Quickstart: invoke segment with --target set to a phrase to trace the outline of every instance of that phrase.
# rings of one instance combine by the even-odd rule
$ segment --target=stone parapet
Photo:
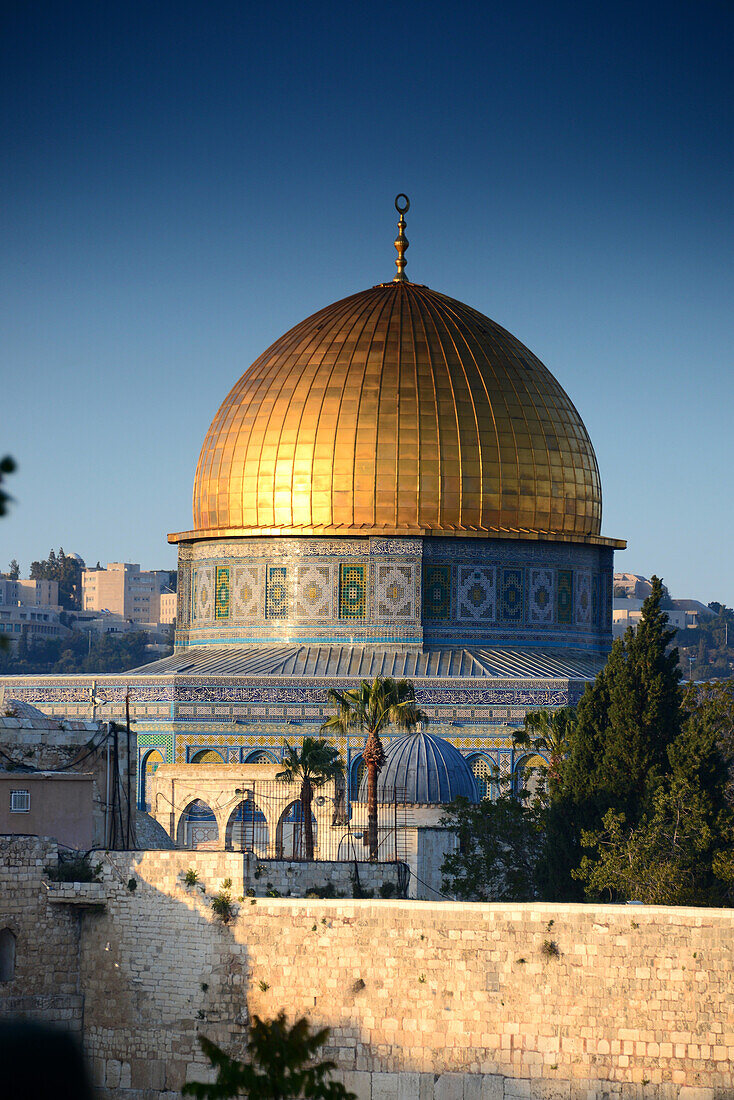
[[[205,1034],[236,1055],[242,1055],[250,1016],[272,1017],[282,1010],[332,1029],[326,1054],[336,1062],[339,1075],[361,1100],[721,1100],[734,1095],[734,979],[731,966],[734,910],[642,906],[478,904],[242,897],[230,922],[222,923],[211,906],[212,896],[233,873],[242,854],[219,852],[111,853],[102,862],[107,905],[102,913],[49,904],[42,871],[55,855],[54,846],[32,838],[0,838],[0,929],[11,928],[17,942],[15,975],[0,987],[0,1013],[25,1013],[79,1029],[83,997],[84,1038],[101,1099],[172,1100],[186,1080],[202,1079],[209,1071],[197,1040]],[[193,861],[205,888],[187,887],[180,877]]]

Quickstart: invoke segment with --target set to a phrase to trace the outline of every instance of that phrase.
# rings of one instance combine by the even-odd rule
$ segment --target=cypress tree
[[[660,606],[664,592],[661,580],[653,576],[651,593],[643,605],[642,618],[637,630],[628,629],[624,638],[616,641],[605,670],[587,690],[579,705],[577,724],[571,735],[568,774],[571,794],[593,795],[604,813],[609,807],[624,812],[629,821],[636,821],[649,803],[663,776],[669,769],[668,748],[680,734],[682,693],[677,649],[666,650],[675,633],[667,628],[668,616]]]
[[[579,704],[576,723],[569,734],[569,752],[549,808],[546,894],[555,898],[578,899],[581,891],[569,875],[581,857],[580,831],[598,829],[607,810],[624,813],[627,822],[634,826],[650,806],[664,776],[670,771],[668,749],[680,735],[682,691],[677,649],[666,651],[675,633],[667,628],[668,616],[660,606],[665,593],[660,578],[652,577],[652,594],[646,599],[637,631],[628,628],[624,638],[615,640],[607,665],[587,688]]]

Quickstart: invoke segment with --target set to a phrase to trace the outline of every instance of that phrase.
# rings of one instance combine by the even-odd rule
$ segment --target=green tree
[[[609,808],[599,827],[582,832],[581,843],[586,852],[573,876],[584,884],[589,899],[634,900],[663,904],[731,904],[734,894],[734,782],[734,685],[727,682],[688,689],[681,707],[681,731],[667,749],[668,769],[657,785],[651,801],[637,822],[629,822],[623,812]]]
[[[569,750],[569,737],[575,721],[575,713],[572,707],[564,707],[554,711],[544,710],[529,712],[525,717],[523,730],[515,733],[513,740],[516,748],[542,754],[548,758],[547,776],[550,783],[556,784],[560,781],[563,764]]]
[[[0,461],[0,516],[5,515],[13,498],[7,492],[3,487],[3,484],[7,475],[13,473],[16,469],[15,461],[9,456],[4,456]]]
[[[527,801],[508,793],[500,796],[494,803],[487,798],[475,804],[462,797],[448,807],[441,823],[457,836],[458,847],[447,855],[442,866],[443,890],[463,901],[533,901],[539,898],[538,868],[543,848],[543,808],[537,800]]]
[[[11,580],[18,580],[20,577],[20,566],[17,559],[13,558],[9,564],[7,577]]]
[[[59,601],[62,606],[70,611],[81,607],[82,564],[78,559],[65,555],[63,548],[59,548],[58,557],[52,548],[47,559],[40,561],[32,561],[30,569],[30,579],[57,581],[59,588]]]
[[[0,461],[0,517],[6,514],[12,498],[2,486],[7,475],[13,472],[16,468],[14,460],[9,456],[5,456]],[[4,634],[0,636],[0,659],[4,656],[4,652],[9,648],[8,640]]]
[[[330,688],[328,697],[338,710],[321,727],[322,731],[334,734],[346,734],[354,729],[359,729],[366,738],[363,755],[368,777],[368,839],[370,860],[378,860],[377,778],[385,759],[381,735],[390,726],[407,731],[416,729],[419,723],[427,724],[427,716],[417,706],[413,685],[409,681],[378,677],[372,683],[363,680],[359,687],[342,692]]]
[[[257,1100],[356,1100],[356,1096],[330,1077],[336,1067],[335,1062],[317,1060],[320,1049],[328,1039],[329,1028],[313,1031],[308,1021],[303,1017],[289,1027],[285,1014],[281,1012],[275,1020],[265,1021],[255,1014],[248,1038],[246,1061],[241,1061],[228,1055],[216,1044],[205,1037],[200,1038],[202,1048],[218,1075],[214,1083],[191,1083],[184,1086],[182,1095],[195,1097],[201,1100],[223,1100],[243,1096]]]
[[[307,860],[314,860],[314,841],[312,811],[313,792],[331,780],[337,780],[343,776],[344,766],[337,749],[322,738],[304,737],[300,750],[284,742],[283,770],[277,774],[276,778],[285,783],[300,782],[300,792],[299,796],[304,830],[305,855]]]
[[[559,900],[578,900],[581,893],[570,872],[582,859],[581,834],[598,831],[608,810],[624,815],[628,828],[634,828],[651,808],[656,791],[670,768],[668,749],[680,734],[682,719],[682,691],[677,649],[668,649],[674,632],[667,628],[668,617],[661,607],[664,591],[660,578],[652,577],[652,594],[645,600],[638,630],[629,629],[623,638],[615,640],[607,665],[587,688],[578,705],[576,719],[568,732],[568,752],[561,768],[559,781],[551,793],[546,826],[545,894]]]

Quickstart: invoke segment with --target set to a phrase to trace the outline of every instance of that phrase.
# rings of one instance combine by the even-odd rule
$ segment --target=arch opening
[[[540,791],[541,785],[545,783],[545,773],[549,764],[544,756],[536,753],[526,755],[518,760],[515,765],[513,789],[517,792],[524,791],[533,799]]]
[[[468,760],[479,789],[480,801],[487,800],[494,800],[497,796],[497,781],[496,766],[493,761],[481,754],[477,754]]]
[[[277,763],[277,759],[265,750],[258,749],[250,753],[245,759],[245,763],[252,764],[270,764]]]
[[[210,749],[203,749],[194,753],[189,762],[193,764],[206,765],[220,765],[226,762],[220,752]]]
[[[268,856],[269,830],[266,817],[260,807],[254,799],[249,798],[239,802],[230,815],[227,823],[225,835],[225,848],[244,851],[253,853],[264,858]]]
[[[350,772],[350,789],[349,796],[351,801],[358,801],[361,782],[366,770],[366,765],[361,753],[352,761]]]
[[[209,805],[201,799],[194,799],[189,803],[179,819],[176,841],[178,848],[214,848],[218,847],[219,831],[216,817]]]
[[[288,805],[280,816],[276,830],[276,858],[298,861],[313,858],[308,852],[307,848],[304,810],[300,800],[295,800]],[[318,836],[316,816],[311,812],[314,847],[318,845]]]
[[[140,774],[140,783],[139,806],[142,810],[150,811],[151,805],[148,799],[149,786],[150,781],[157,770],[160,764],[164,763],[165,759],[162,752],[157,749],[150,749],[143,757],[141,761]]]

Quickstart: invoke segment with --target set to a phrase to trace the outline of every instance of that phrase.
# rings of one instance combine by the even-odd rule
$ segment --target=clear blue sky
[[[511,330],[546,363],[574,399],[594,441],[604,483],[604,533],[629,539],[616,569],[663,575],[673,594],[734,603],[733,411],[734,7],[728,0],[665,4],[396,4],[160,2],[5,4],[0,47],[3,114],[0,315],[3,411],[0,450],[15,455],[20,469],[8,484],[18,501],[0,528],[0,568],[15,555],[24,567],[59,544],[88,560],[126,559],[154,568],[175,565],[165,533],[190,527],[192,483],[198,451],[212,416],[233,382],[272,340],[315,309],[393,274],[394,194],[410,194],[408,276],[471,304]]]

